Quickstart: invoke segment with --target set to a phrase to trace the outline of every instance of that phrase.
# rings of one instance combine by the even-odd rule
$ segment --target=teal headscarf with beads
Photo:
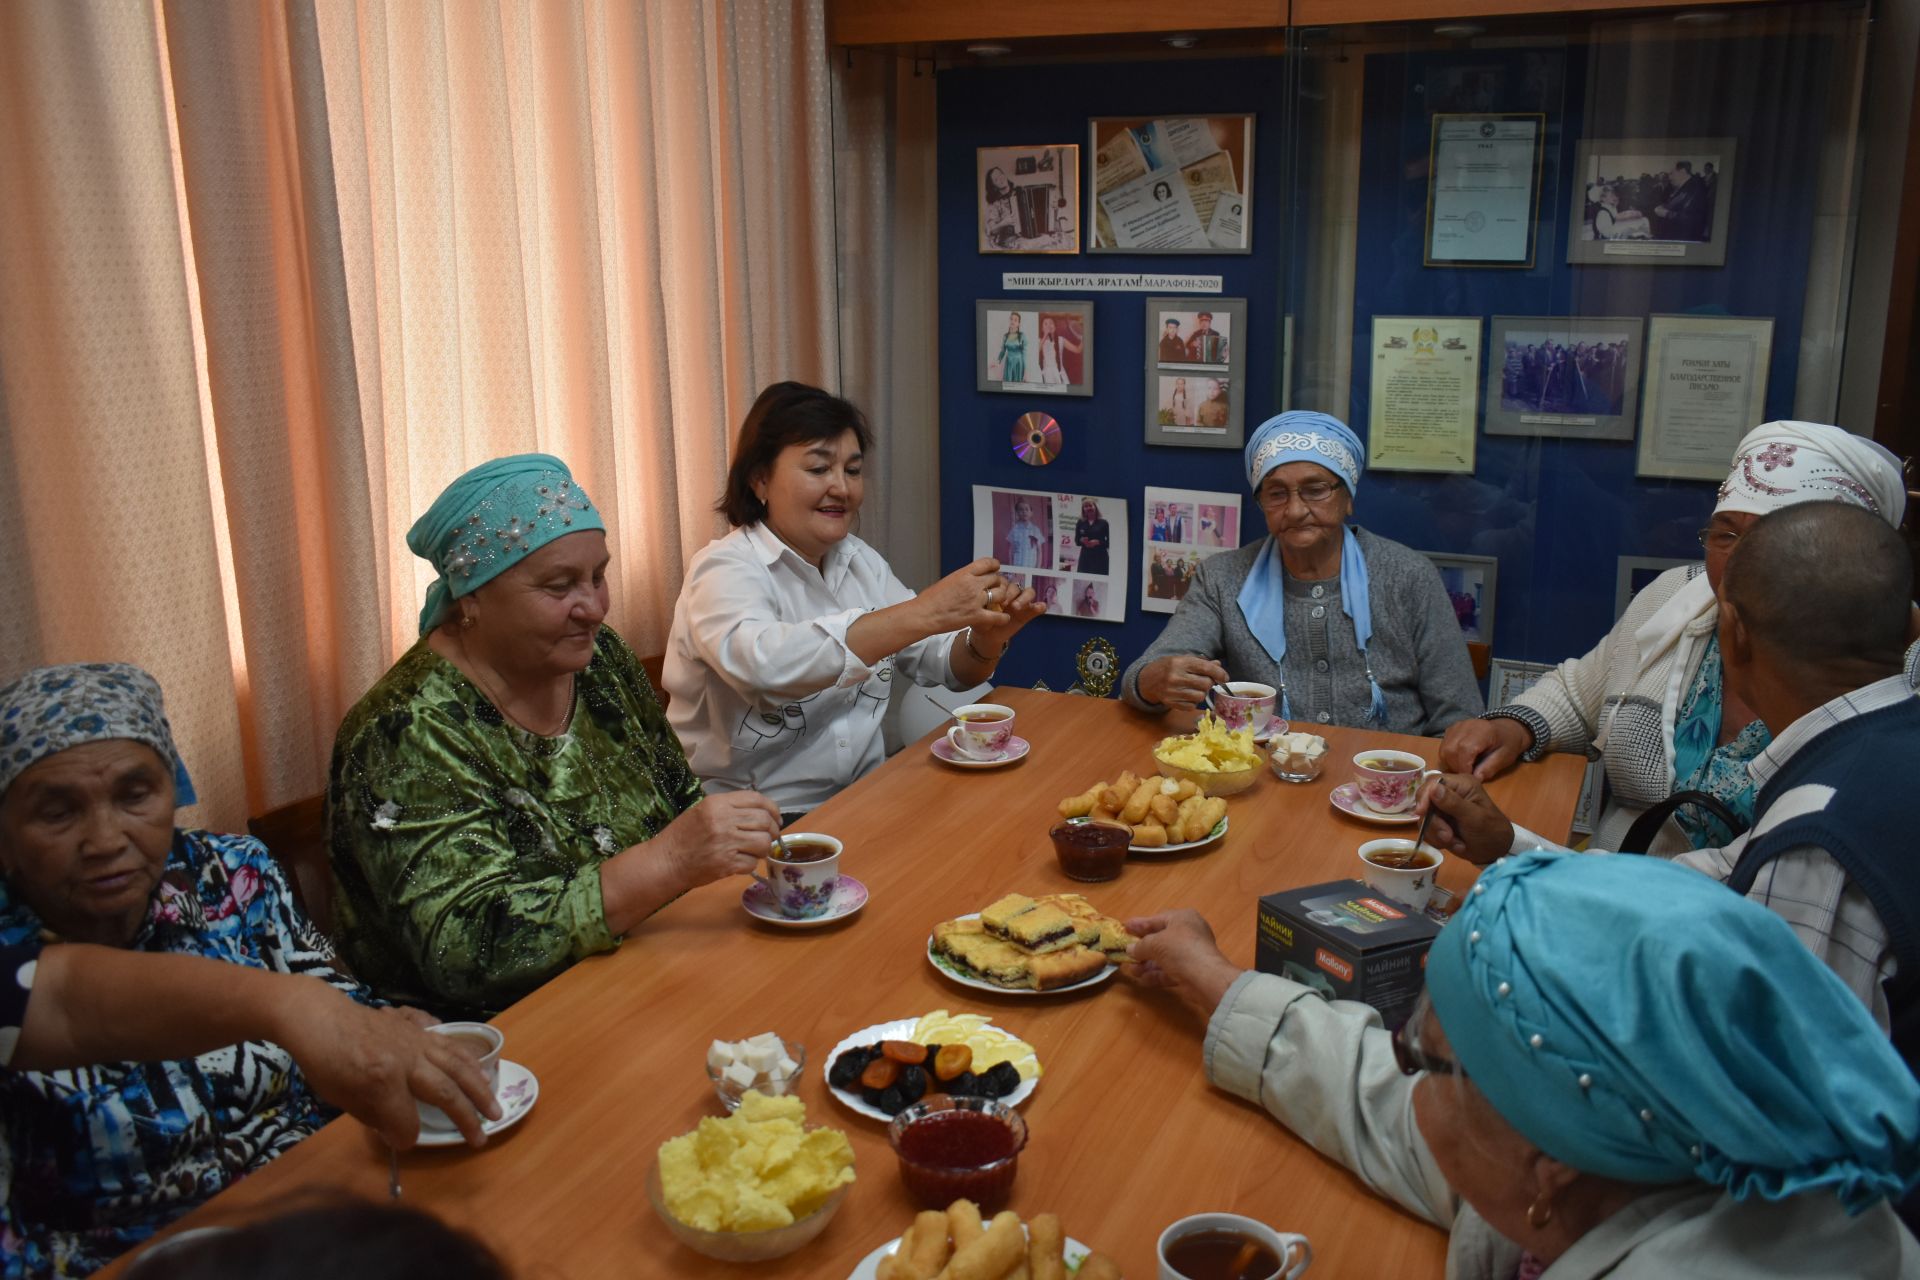
[[[439,575],[430,587],[419,620],[422,635],[444,621],[453,601],[475,590],[541,546],[567,534],[606,529],[599,513],[563,461],[550,455],[535,453],[504,457],[475,466],[452,482],[409,530],[406,543],[413,552],[431,563]]]

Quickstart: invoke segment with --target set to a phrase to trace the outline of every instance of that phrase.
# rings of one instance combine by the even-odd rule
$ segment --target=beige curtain
[[[318,789],[339,716],[413,638],[428,569],[405,550],[404,531],[450,478],[486,457],[535,448],[564,456],[607,515],[615,553],[613,624],[643,653],[661,646],[686,559],[723,528],[714,512],[733,428],[762,384],[785,376],[839,385],[832,106],[820,0],[722,0],[710,4],[295,0],[275,5],[9,0],[0,9],[0,500],[0,533],[8,537],[0,680],[40,662],[112,656],[142,663],[160,678],[204,802],[198,820],[221,827]]]

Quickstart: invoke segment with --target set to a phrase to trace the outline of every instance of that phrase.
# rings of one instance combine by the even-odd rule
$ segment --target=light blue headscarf
[[[1311,461],[1335,473],[1354,495],[1365,463],[1365,447],[1351,429],[1331,415],[1296,409],[1274,416],[1261,425],[1247,442],[1244,454],[1250,488],[1257,494],[1262,479],[1276,467],[1296,461]],[[1287,650],[1285,622],[1285,572],[1279,548],[1270,534],[1238,595],[1238,604],[1251,632],[1282,671],[1280,716],[1290,718],[1292,713],[1284,679],[1284,660]],[[1351,621],[1371,689],[1370,722],[1384,726],[1387,712],[1384,696],[1365,658],[1372,632],[1369,572],[1351,525],[1345,529],[1340,578],[1342,610]]]
[[[1734,1198],[1781,1199],[1811,1189],[1828,1188],[1856,1213],[1883,1197],[1896,1201],[1920,1180],[1920,1087],[1857,996],[1803,946],[1783,919],[1699,872],[1655,858],[1558,853],[1509,857],[1486,871],[1428,954],[1427,980],[1432,1006],[1466,1075],[1507,1122],[1549,1156],[1585,1172],[1638,1184],[1700,1180],[1727,1188]]]
[[[174,774],[176,807],[194,804],[198,798],[173,739],[157,680],[142,669],[126,663],[78,663],[35,668],[0,690],[0,796],[29,767],[43,759],[78,745],[105,740],[131,740],[151,747]]]
[[[567,534],[606,528],[592,502],[574,481],[566,464],[554,456],[535,453],[499,458],[474,467],[453,481],[407,532],[408,548],[434,566],[440,575],[429,589],[419,622],[422,635],[443,621],[454,600],[470,593],[540,546]]]

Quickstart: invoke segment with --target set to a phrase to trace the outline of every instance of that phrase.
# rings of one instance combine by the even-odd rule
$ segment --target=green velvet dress
[[[348,714],[336,738],[326,807],[341,950],[355,974],[388,999],[423,1005],[444,1017],[489,1017],[581,958],[616,946],[605,919],[598,865],[617,852],[651,838],[703,795],[636,656],[610,628],[601,628],[591,662],[578,676],[573,718],[567,733],[547,739],[514,727],[462,672],[421,642],[407,652]]]

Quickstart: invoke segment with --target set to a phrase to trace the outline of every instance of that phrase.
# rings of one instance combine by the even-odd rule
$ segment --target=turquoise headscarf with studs
[[[475,466],[452,482],[409,530],[406,543],[413,552],[433,565],[439,575],[429,588],[419,622],[422,635],[443,621],[453,601],[476,589],[546,543],[569,534],[606,528],[599,514],[564,462],[550,455],[534,453],[504,457]]]
[[[1920,1181],[1920,1086],[1859,999],[1804,946],[1782,918],[1697,871],[1654,858],[1538,852],[1504,859],[1486,871],[1428,954],[1427,981],[1432,1006],[1467,1077],[1507,1122],[1553,1159],[1588,1173],[1639,1184],[1700,1180],[1727,1188],[1733,1197],[1779,1199],[1814,1189],[1828,1189],[1856,1213],[1883,1197],[1896,1201]]]

